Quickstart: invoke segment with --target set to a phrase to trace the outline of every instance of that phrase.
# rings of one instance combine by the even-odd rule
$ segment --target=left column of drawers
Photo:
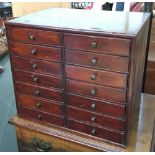
[[[8,27],[7,30],[9,47],[12,70],[13,75],[15,92],[17,107],[17,113],[22,117],[28,119],[37,120],[48,123],[53,124],[60,126],[64,126],[63,107],[63,78],[62,65],[61,42],[61,36],[60,32],[42,30],[26,28],[12,27]]]

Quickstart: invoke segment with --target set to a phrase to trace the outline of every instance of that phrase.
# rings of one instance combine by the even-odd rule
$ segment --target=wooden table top
[[[142,152],[150,152],[152,147],[153,139],[155,139],[154,134],[155,111],[155,96],[153,95],[146,94],[142,94],[141,99],[141,104],[138,119],[135,114],[133,126],[130,133],[128,147],[126,148],[121,147],[115,144],[111,144],[102,140],[98,138],[77,132],[68,130],[63,128],[49,125],[45,124],[43,125],[42,123],[29,121],[16,116],[10,120],[10,123],[15,125],[39,132],[57,137],[61,139],[65,139],[70,141],[90,147],[99,151],[113,151]]]

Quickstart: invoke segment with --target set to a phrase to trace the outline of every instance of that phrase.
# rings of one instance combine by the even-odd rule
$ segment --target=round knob
[[[96,42],[92,42],[91,44],[92,48],[96,48],[97,47],[97,43]]]
[[[35,92],[34,92],[36,96],[39,96],[40,93],[39,90],[35,90]]]
[[[38,115],[38,119],[41,120],[42,119],[42,115]]]
[[[33,81],[36,83],[38,83],[39,79],[35,77],[34,76]]]
[[[33,35],[29,35],[29,39],[32,40],[36,39],[35,38],[35,36]]]
[[[94,80],[96,80],[96,73],[95,73],[91,75],[91,79]]]
[[[96,95],[96,89],[92,89],[94,90],[91,90],[91,95]]]
[[[96,117],[94,115],[91,119],[92,122],[95,122],[96,121]]]
[[[91,106],[92,109],[96,109],[96,104],[94,103],[92,103]]]
[[[40,102],[39,104],[38,102],[36,105],[36,108],[40,108],[41,106]]]
[[[97,62],[97,61],[95,58],[91,60],[91,61],[94,66]]]
[[[94,128],[91,132],[92,135],[96,135],[96,130]]]
[[[36,50],[34,49],[32,49],[31,52],[31,54],[35,55],[36,54]]]
[[[32,64],[32,68],[35,69],[37,68],[37,64]]]

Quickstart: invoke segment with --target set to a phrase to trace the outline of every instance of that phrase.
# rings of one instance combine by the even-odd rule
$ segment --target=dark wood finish
[[[89,51],[97,52],[102,53],[113,54],[117,55],[128,56],[130,51],[130,40],[124,39],[112,38],[93,36],[82,35],[74,34],[66,34],[65,32],[64,37],[65,48],[70,49],[84,50]],[[93,43],[95,44],[93,47]]]
[[[42,61],[34,59],[25,58],[12,56],[12,63],[14,68],[17,69],[28,71],[42,73],[49,74],[62,75],[62,68],[60,63],[56,63],[44,61]]]
[[[51,101],[53,100],[38,99],[38,98],[25,95],[17,93],[16,96],[17,105],[23,107],[33,109],[39,111],[45,112],[47,113],[56,115],[61,116],[62,114],[62,106],[59,102]]]
[[[126,74],[112,73],[114,72],[101,71],[94,69],[89,69],[81,67],[73,66],[69,65],[66,65],[66,78],[82,81],[88,82],[96,84],[108,86],[112,87],[123,88],[127,88],[127,76]]]
[[[13,71],[14,73],[14,80],[17,81],[25,83],[29,83],[30,84],[42,86],[49,87],[57,88],[62,89],[62,78],[60,77],[55,76],[51,76],[43,74],[39,74],[34,72],[29,72],[21,70],[14,69]]]
[[[78,65],[85,66],[93,68],[97,68],[102,69],[115,71],[122,72],[128,72],[129,58],[130,57],[125,57],[110,55],[102,54],[90,53],[81,51],[73,50],[67,50],[66,48],[65,53],[65,57],[67,65],[68,64],[73,64]],[[94,64],[91,62],[95,59],[96,60],[96,64]]]
[[[62,96],[62,91],[54,89],[44,88],[46,87],[40,87],[33,85],[26,84],[18,82],[15,82],[15,89],[17,92],[29,95],[38,97],[45,98],[58,101],[63,101]]]
[[[29,119],[32,120],[36,120],[42,122],[53,124],[60,126],[63,126],[63,117],[52,115],[35,110],[26,108],[25,108],[18,106],[17,107],[17,111],[18,111],[17,113],[23,118]]]
[[[66,98],[67,104],[67,105],[80,108],[81,109],[83,109],[98,113],[107,115],[111,116],[120,117],[124,118],[125,116],[125,105],[119,105],[115,103],[108,102],[94,99],[94,98],[83,97],[79,95],[67,94]]]
[[[31,43],[45,45],[49,45],[60,46],[60,34],[59,32],[51,31],[46,31],[33,29],[23,28],[16,27],[12,27],[12,28],[8,30],[9,35],[9,37],[10,35],[9,40],[19,42]]]
[[[90,111],[83,110],[76,108],[75,108],[68,106],[67,111],[67,115],[69,119],[73,119],[77,120],[81,122],[90,123],[92,124],[101,126],[113,129],[124,131],[125,120],[121,119],[113,118],[115,117],[110,117],[105,115],[101,115],[93,112],[88,112]]]
[[[94,13],[81,10],[55,9],[50,9],[22,17],[6,22],[7,35],[10,53],[10,57],[14,80],[16,94],[28,95],[39,100],[45,99],[57,101],[62,103],[63,127],[68,129],[67,120],[71,129],[89,134],[91,126],[96,127],[97,133],[93,138],[99,137],[107,140],[114,143],[118,143],[123,146],[127,146],[131,127],[133,122],[132,117],[135,109],[139,109],[140,97],[143,73],[149,21],[149,14],[145,13],[106,12],[100,11]],[[74,108],[79,108],[77,113],[79,114],[78,118],[82,118],[83,121],[88,121],[90,114],[95,113],[100,120],[97,124],[109,126],[105,129],[100,128],[99,125],[91,123],[87,124],[73,120],[69,120],[67,113],[71,105]],[[42,83],[40,85],[35,83],[39,80],[34,78],[35,84],[31,83],[28,76],[32,74],[38,75]],[[34,111],[36,117],[39,111],[29,108],[22,108],[24,117],[28,113]],[[117,121],[105,125],[102,117],[112,118]],[[30,46],[37,48],[40,52],[38,54],[33,50],[31,51],[34,56],[29,55],[27,52]],[[27,76],[17,74],[16,69],[28,73]],[[68,96],[69,93],[76,96],[75,99],[69,99]],[[62,82],[61,91],[58,83],[57,78]],[[33,119],[33,114],[25,119]],[[13,49],[11,42],[17,45]],[[113,130],[123,130],[124,132],[117,132]],[[93,111],[89,106],[94,107],[95,102],[95,108]],[[50,52],[44,51],[46,48]],[[97,72],[97,76],[92,73]],[[76,114],[71,111],[71,115]],[[91,133],[95,134],[94,129]],[[22,113],[19,114],[22,118]]]
[[[107,87],[91,84],[86,83],[73,80],[66,80],[66,86],[67,92],[81,94],[95,98],[103,99],[111,101],[121,102],[122,103],[126,103],[126,90],[117,89],[109,87]],[[95,93],[93,94],[92,95],[92,90]]]
[[[32,58],[45,60],[59,62],[61,61],[61,49],[59,48],[43,46],[35,45],[31,44],[27,44],[15,42],[10,42],[10,53],[13,55],[17,56],[28,57]]]

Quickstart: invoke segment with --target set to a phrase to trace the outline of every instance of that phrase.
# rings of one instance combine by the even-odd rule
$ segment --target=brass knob
[[[31,52],[31,54],[35,55],[36,54],[36,50],[34,49],[32,49]]]
[[[92,135],[96,135],[96,130],[94,128],[91,132]]]
[[[38,119],[41,120],[42,119],[42,115],[38,115]]]
[[[39,78],[34,77],[33,80],[36,84],[37,82],[38,84]]]
[[[34,92],[36,96],[39,96],[40,94],[39,90],[35,90],[35,92]]]
[[[40,108],[41,107],[41,103],[37,103],[36,106],[36,108]]]
[[[91,106],[92,109],[96,109],[96,104],[94,103],[92,103]]]
[[[32,68],[35,69],[37,68],[37,64],[32,64]]]
[[[35,36],[33,35],[29,35],[29,39],[32,40],[36,39],[35,38]]]
[[[91,119],[92,122],[95,122],[96,121],[96,117],[94,115]]]
[[[94,73],[91,75],[91,79],[94,80],[96,80],[96,75],[98,74]]]
[[[96,48],[97,47],[97,43],[96,42],[92,42],[91,45],[92,48]]]
[[[94,57],[91,61],[94,66],[97,62],[97,61]]]
[[[91,95],[96,95],[96,89],[92,89],[94,90],[91,90]]]

